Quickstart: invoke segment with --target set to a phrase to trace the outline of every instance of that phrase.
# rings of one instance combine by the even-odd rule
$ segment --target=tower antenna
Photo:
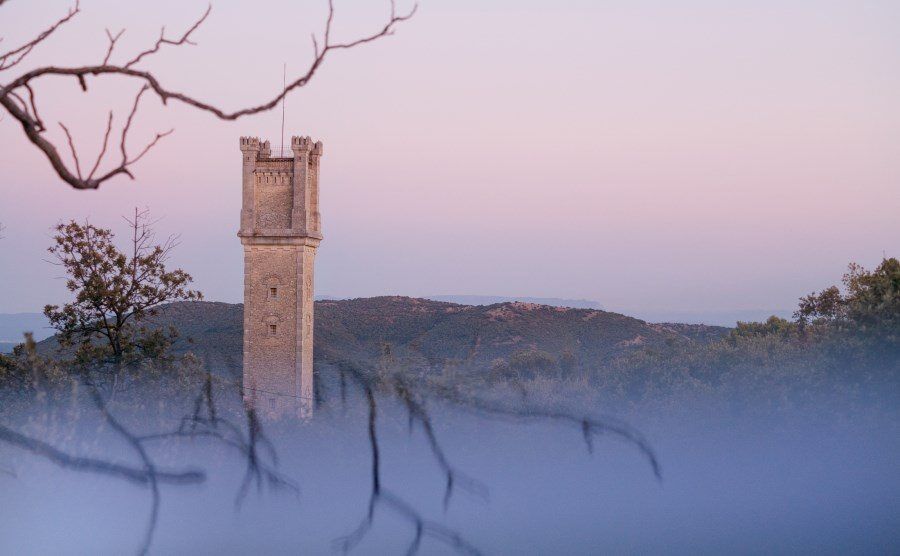
[[[281,141],[280,156],[284,156],[284,134],[285,112],[285,101],[286,95],[282,97],[282,110],[281,133]],[[283,86],[282,91],[286,86],[286,61],[283,64]]]

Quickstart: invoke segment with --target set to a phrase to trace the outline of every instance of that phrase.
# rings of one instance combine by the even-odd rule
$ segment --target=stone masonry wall
[[[302,249],[294,246],[269,246],[247,245],[245,249],[245,335],[244,374],[245,385],[264,411],[277,410],[278,401],[292,401],[291,396],[299,395],[299,387],[295,378],[296,356],[295,346],[297,341],[295,311],[297,300],[297,261]]]

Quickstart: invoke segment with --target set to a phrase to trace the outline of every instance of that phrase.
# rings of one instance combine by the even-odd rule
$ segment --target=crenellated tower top
[[[323,143],[306,136],[293,136],[291,140],[291,153],[287,157],[283,151],[273,158],[269,140],[264,141],[257,137],[241,137],[239,142],[243,164],[243,203],[239,236],[251,240],[255,238],[261,241],[270,242],[267,238],[307,238],[311,240],[321,240],[321,220],[319,210],[319,160],[323,152]]]
[[[304,137],[298,136],[291,137],[291,146],[292,150],[295,154],[308,152],[312,155],[321,156],[323,153],[323,144],[321,141],[315,142],[308,136]]]
[[[255,151],[259,151],[260,145],[260,141],[258,137],[241,136],[240,139],[240,150],[246,152]]]

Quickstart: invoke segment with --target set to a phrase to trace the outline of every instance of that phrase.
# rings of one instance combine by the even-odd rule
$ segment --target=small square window
[[[269,290],[269,297],[272,299],[277,299],[278,295],[278,288],[276,287],[270,287]]]
[[[269,327],[269,332],[272,336],[276,335],[277,331],[277,325],[273,324],[270,324]]]

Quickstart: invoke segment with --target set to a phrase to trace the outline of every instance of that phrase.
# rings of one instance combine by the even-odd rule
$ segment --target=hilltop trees
[[[601,389],[611,392],[626,392],[632,401],[652,397],[676,399],[674,392],[695,392],[701,395],[718,394],[724,399],[752,399],[758,408],[768,403],[788,405],[819,399],[812,394],[826,392],[844,399],[858,395],[864,385],[868,392],[894,396],[900,389],[900,260],[886,257],[873,271],[852,262],[842,280],[843,287],[833,286],[801,298],[793,321],[773,316],[764,322],[739,322],[724,339],[703,345],[692,344],[676,345],[663,350],[653,347],[619,357],[609,369],[603,369],[594,377]]]
[[[66,286],[75,296],[75,300],[62,306],[47,305],[44,310],[63,345],[78,345],[77,357],[82,361],[106,362],[118,364],[142,356],[156,357],[162,354],[168,346],[174,331],[167,335],[159,330],[149,330],[142,325],[142,319],[155,314],[156,308],[162,304],[178,300],[200,300],[203,294],[188,287],[193,278],[181,269],[167,270],[166,261],[178,240],[173,236],[160,243],[156,243],[149,212],[135,210],[133,218],[126,218],[132,232],[127,253],[114,246],[112,231],[86,223],[82,224],[72,221],[57,226],[53,246],[48,249],[68,275]]]
[[[861,348],[879,355],[897,354],[900,349],[900,261],[896,258],[885,258],[872,272],[852,262],[843,278],[844,292],[835,285],[802,298],[795,316],[801,326],[810,326],[825,333],[850,347]]]
[[[773,316],[764,322],[739,322],[729,335],[728,342],[733,345],[742,341],[757,338],[767,338],[817,348],[824,348],[832,355],[840,355],[838,363],[844,364],[848,356],[857,361],[869,360],[877,363],[886,355],[896,355],[900,349],[900,261],[896,258],[885,258],[872,272],[856,263],[850,263],[842,281],[843,287],[832,286],[800,298],[793,321]]]

